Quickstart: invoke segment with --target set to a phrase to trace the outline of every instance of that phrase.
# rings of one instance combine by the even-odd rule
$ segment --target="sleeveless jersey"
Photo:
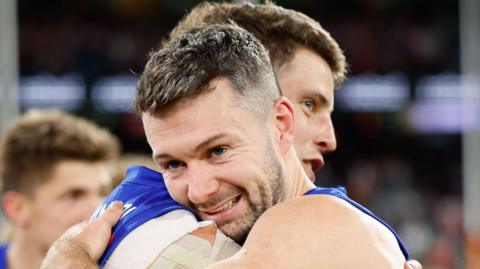
[[[7,259],[8,242],[6,242],[1,244],[0,245],[0,269],[7,269],[8,264]]]
[[[111,194],[106,199],[101,207],[96,210],[92,217],[93,218],[99,217],[113,201],[123,201],[125,209],[119,222],[114,226],[108,246],[99,261],[99,265],[103,267],[110,256],[120,242],[133,230],[148,221],[165,214],[177,210],[186,210],[191,212],[191,210],[174,201],[168,192],[161,174],[157,172],[141,166],[133,166],[128,168],[126,177],[119,186],[117,186]]]
[[[393,228],[392,228],[386,223],[374,214],[369,210],[353,200],[347,196],[347,193],[345,188],[341,186],[339,186],[332,188],[324,188],[318,187],[306,192],[304,195],[331,195],[339,198],[347,202],[364,213],[370,216],[382,224],[392,232],[395,237],[402,252],[406,260],[410,259],[409,258],[409,254],[404,244],[398,235]]]

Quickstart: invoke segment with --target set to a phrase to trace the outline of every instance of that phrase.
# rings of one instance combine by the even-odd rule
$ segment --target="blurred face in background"
[[[332,72],[327,62],[310,49],[303,47],[298,47],[292,60],[278,68],[275,68],[278,81],[283,94],[292,102],[295,108],[295,130],[294,145],[298,156],[306,173],[311,180],[315,180],[315,172],[321,169],[324,164],[324,160],[323,155],[336,149],[336,141],[334,129],[331,118],[334,102],[334,81]]]
[[[24,228],[32,242],[40,245],[46,251],[52,242],[73,225],[88,219],[99,204],[101,191],[111,179],[109,167],[103,163],[94,163],[82,161],[69,160],[67,161],[61,161],[53,167],[48,179],[36,188],[32,196],[27,198],[25,202],[25,215]]]

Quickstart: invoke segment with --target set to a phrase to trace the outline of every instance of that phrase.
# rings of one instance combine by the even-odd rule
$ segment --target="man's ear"
[[[3,195],[2,200],[2,204],[3,210],[7,219],[11,221],[15,226],[20,227],[26,227],[28,224],[29,215],[30,207],[30,201],[26,195],[15,191],[8,191]]]
[[[292,146],[294,140],[295,124],[295,113],[293,105],[286,97],[278,97],[274,103],[275,119],[276,128],[279,135],[279,148],[282,155],[288,152]]]

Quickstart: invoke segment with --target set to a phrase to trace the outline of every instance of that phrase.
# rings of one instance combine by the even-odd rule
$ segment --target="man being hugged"
[[[148,141],[153,151],[154,159],[161,168],[168,191],[177,202],[192,209],[201,219],[214,221],[222,232],[239,243],[245,242],[241,250],[232,257],[212,265],[208,268],[337,268],[402,268],[408,254],[393,230],[368,211],[348,198],[341,188],[316,188],[305,173],[293,148],[293,137],[295,126],[294,108],[289,100],[281,96],[267,53],[258,40],[241,28],[231,25],[211,25],[195,29],[170,42],[162,49],[152,53],[140,80],[136,97],[136,110],[141,113]],[[76,258],[68,250],[81,248],[91,259],[99,256],[98,250],[105,246],[106,241],[90,240],[95,234],[108,234],[109,227],[122,212],[118,208],[114,208],[79,231],[67,235],[51,250],[52,254],[44,264],[44,268],[56,268],[65,257],[70,257],[69,262],[85,265],[86,257]]]

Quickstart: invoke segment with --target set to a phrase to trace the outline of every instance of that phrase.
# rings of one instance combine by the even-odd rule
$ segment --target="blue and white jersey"
[[[369,210],[353,200],[347,196],[346,188],[340,186],[332,188],[324,188],[318,187],[311,190],[305,193],[304,195],[331,195],[339,198],[347,202],[366,214],[370,216],[382,224],[391,231],[397,240],[399,246],[406,260],[410,259],[409,258],[409,254],[404,244],[398,235],[393,228],[392,228],[386,223],[374,214]]]
[[[114,226],[109,244],[99,261],[99,265],[103,267],[118,245],[127,235],[141,225],[153,219],[176,210],[186,210],[192,213],[191,209],[185,207],[176,202],[169,194],[161,174],[157,172],[141,166],[132,166],[127,171],[126,177],[120,185],[108,196],[103,204],[94,214],[92,218],[96,218],[114,201],[122,201],[126,209],[119,222]],[[387,224],[370,211],[347,196],[345,188],[341,187],[331,188],[322,188],[318,187],[307,192],[303,195],[332,195],[344,200],[352,205],[356,208],[378,221],[390,230],[396,238],[400,248],[407,261],[409,256],[407,249],[395,231]]]
[[[152,219],[173,211],[183,209],[191,212],[191,210],[174,201],[168,192],[161,174],[142,166],[133,166],[128,168],[126,177],[119,186],[117,186],[111,194],[106,199],[102,206],[95,211],[92,218],[97,218],[100,214],[104,212],[113,201],[123,201],[125,210],[119,222],[114,226],[109,244],[99,261],[99,265],[103,267],[110,256],[117,246],[128,234],[141,225]]]

